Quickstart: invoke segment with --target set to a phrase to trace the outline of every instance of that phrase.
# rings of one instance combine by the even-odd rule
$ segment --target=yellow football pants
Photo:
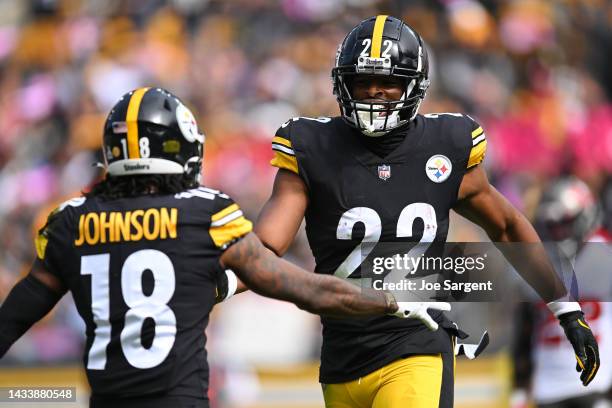
[[[441,354],[435,355],[415,355],[397,360],[365,376],[350,382],[334,384],[323,384],[323,391],[326,408],[439,408],[441,394],[446,391],[442,389],[443,369],[443,359]],[[450,384],[445,384],[446,388]],[[452,393],[452,389],[447,391]]]

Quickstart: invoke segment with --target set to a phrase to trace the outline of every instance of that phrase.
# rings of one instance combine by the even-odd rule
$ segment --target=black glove
[[[564,330],[567,338],[573,346],[577,360],[576,371],[582,372],[580,378],[584,386],[587,386],[595,377],[600,365],[599,352],[597,342],[584,318],[584,314],[580,311],[575,311],[563,314],[559,316],[560,323]]]

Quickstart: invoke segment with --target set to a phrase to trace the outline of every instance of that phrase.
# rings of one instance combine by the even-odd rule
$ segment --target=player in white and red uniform
[[[574,266],[577,292],[582,308],[599,345],[601,365],[607,365],[612,359],[612,305],[609,301],[612,295],[612,276],[610,268],[612,264],[612,237],[605,227],[598,227],[598,210],[596,202],[588,187],[580,180],[572,177],[558,180],[545,193],[537,211],[536,223],[543,238],[554,242],[556,249],[569,259],[575,259]],[[604,395],[612,386],[612,370],[603,368],[587,389],[568,374],[575,364],[567,357],[575,353],[570,345],[566,344],[564,332],[544,304],[525,304],[519,306],[521,323],[515,345],[515,390],[512,407],[517,408],[527,406],[528,395],[538,408],[609,407]]]

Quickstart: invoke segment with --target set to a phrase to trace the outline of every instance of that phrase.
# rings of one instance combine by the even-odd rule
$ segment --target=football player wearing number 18
[[[206,358],[204,330],[217,297],[227,298],[237,277],[224,269],[229,266],[252,289],[261,294],[292,302],[311,312],[334,315],[383,315],[389,313],[407,317],[391,297],[379,294],[367,296],[351,284],[330,276],[316,276],[282,260],[265,248],[251,231],[252,225],[228,196],[218,191],[199,186],[204,137],[199,131],[193,115],[177,97],[160,88],[141,88],[125,95],[111,111],[105,125],[103,147],[107,176],[84,196],[67,201],[51,214],[35,240],[37,256],[29,275],[14,287],[0,308],[0,357],[33,324],[47,314],[67,291],[71,291],[79,313],[85,322],[87,339],[84,360],[91,391],[90,406],[95,407],[207,407],[208,368]],[[221,297],[216,288],[225,288]]]
[[[272,142],[274,153],[272,164],[278,168],[272,194],[260,215],[255,231],[266,246],[280,255],[286,252],[305,216],[307,237],[316,262],[316,272],[346,278],[359,277],[361,257],[378,242],[442,242],[446,240],[451,209],[483,227],[493,242],[530,242],[532,250],[516,254],[506,250],[505,255],[560,319],[579,359],[584,385],[593,379],[598,366],[597,345],[576,303],[559,302],[567,294],[549,261],[531,224],[488,181],[481,164],[487,145],[484,129],[469,116],[454,113],[418,115],[418,108],[429,86],[427,50],[421,36],[400,20],[383,14],[365,20],[352,29],[339,47],[332,73],[333,89],[340,106],[341,117],[295,118],[282,124]],[[364,407],[387,408],[412,407],[451,407],[453,403],[453,356],[452,337],[460,334],[439,310],[431,314],[442,330],[429,330],[417,319],[402,320],[383,317],[364,319],[323,318],[323,338],[320,375],[326,406],[332,408]],[[529,267],[528,271],[516,262],[519,256]]]

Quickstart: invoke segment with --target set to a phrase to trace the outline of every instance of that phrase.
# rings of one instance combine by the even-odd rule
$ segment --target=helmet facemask
[[[414,118],[421,100],[419,96],[414,96],[413,93],[416,83],[416,79],[408,79],[405,84],[403,93],[399,100],[367,102],[352,98],[349,89],[345,89],[345,93],[349,96],[346,103],[351,107],[346,111],[350,113],[350,118],[354,126],[356,127],[364,134],[371,137],[379,137],[384,135],[394,129],[403,126]],[[346,82],[344,87],[348,88]]]
[[[423,78],[413,77],[402,77],[406,83],[403,93],[399,100],[369,102],[356,99],[352,96],[349,74],[339,74],[337,81],[338,93],[337,97],[343,117],[353,126],[366,135],[372,137],[380,137],[395,129],[405,125],[415,118],[421,102],[424,97],[429,81]]]

